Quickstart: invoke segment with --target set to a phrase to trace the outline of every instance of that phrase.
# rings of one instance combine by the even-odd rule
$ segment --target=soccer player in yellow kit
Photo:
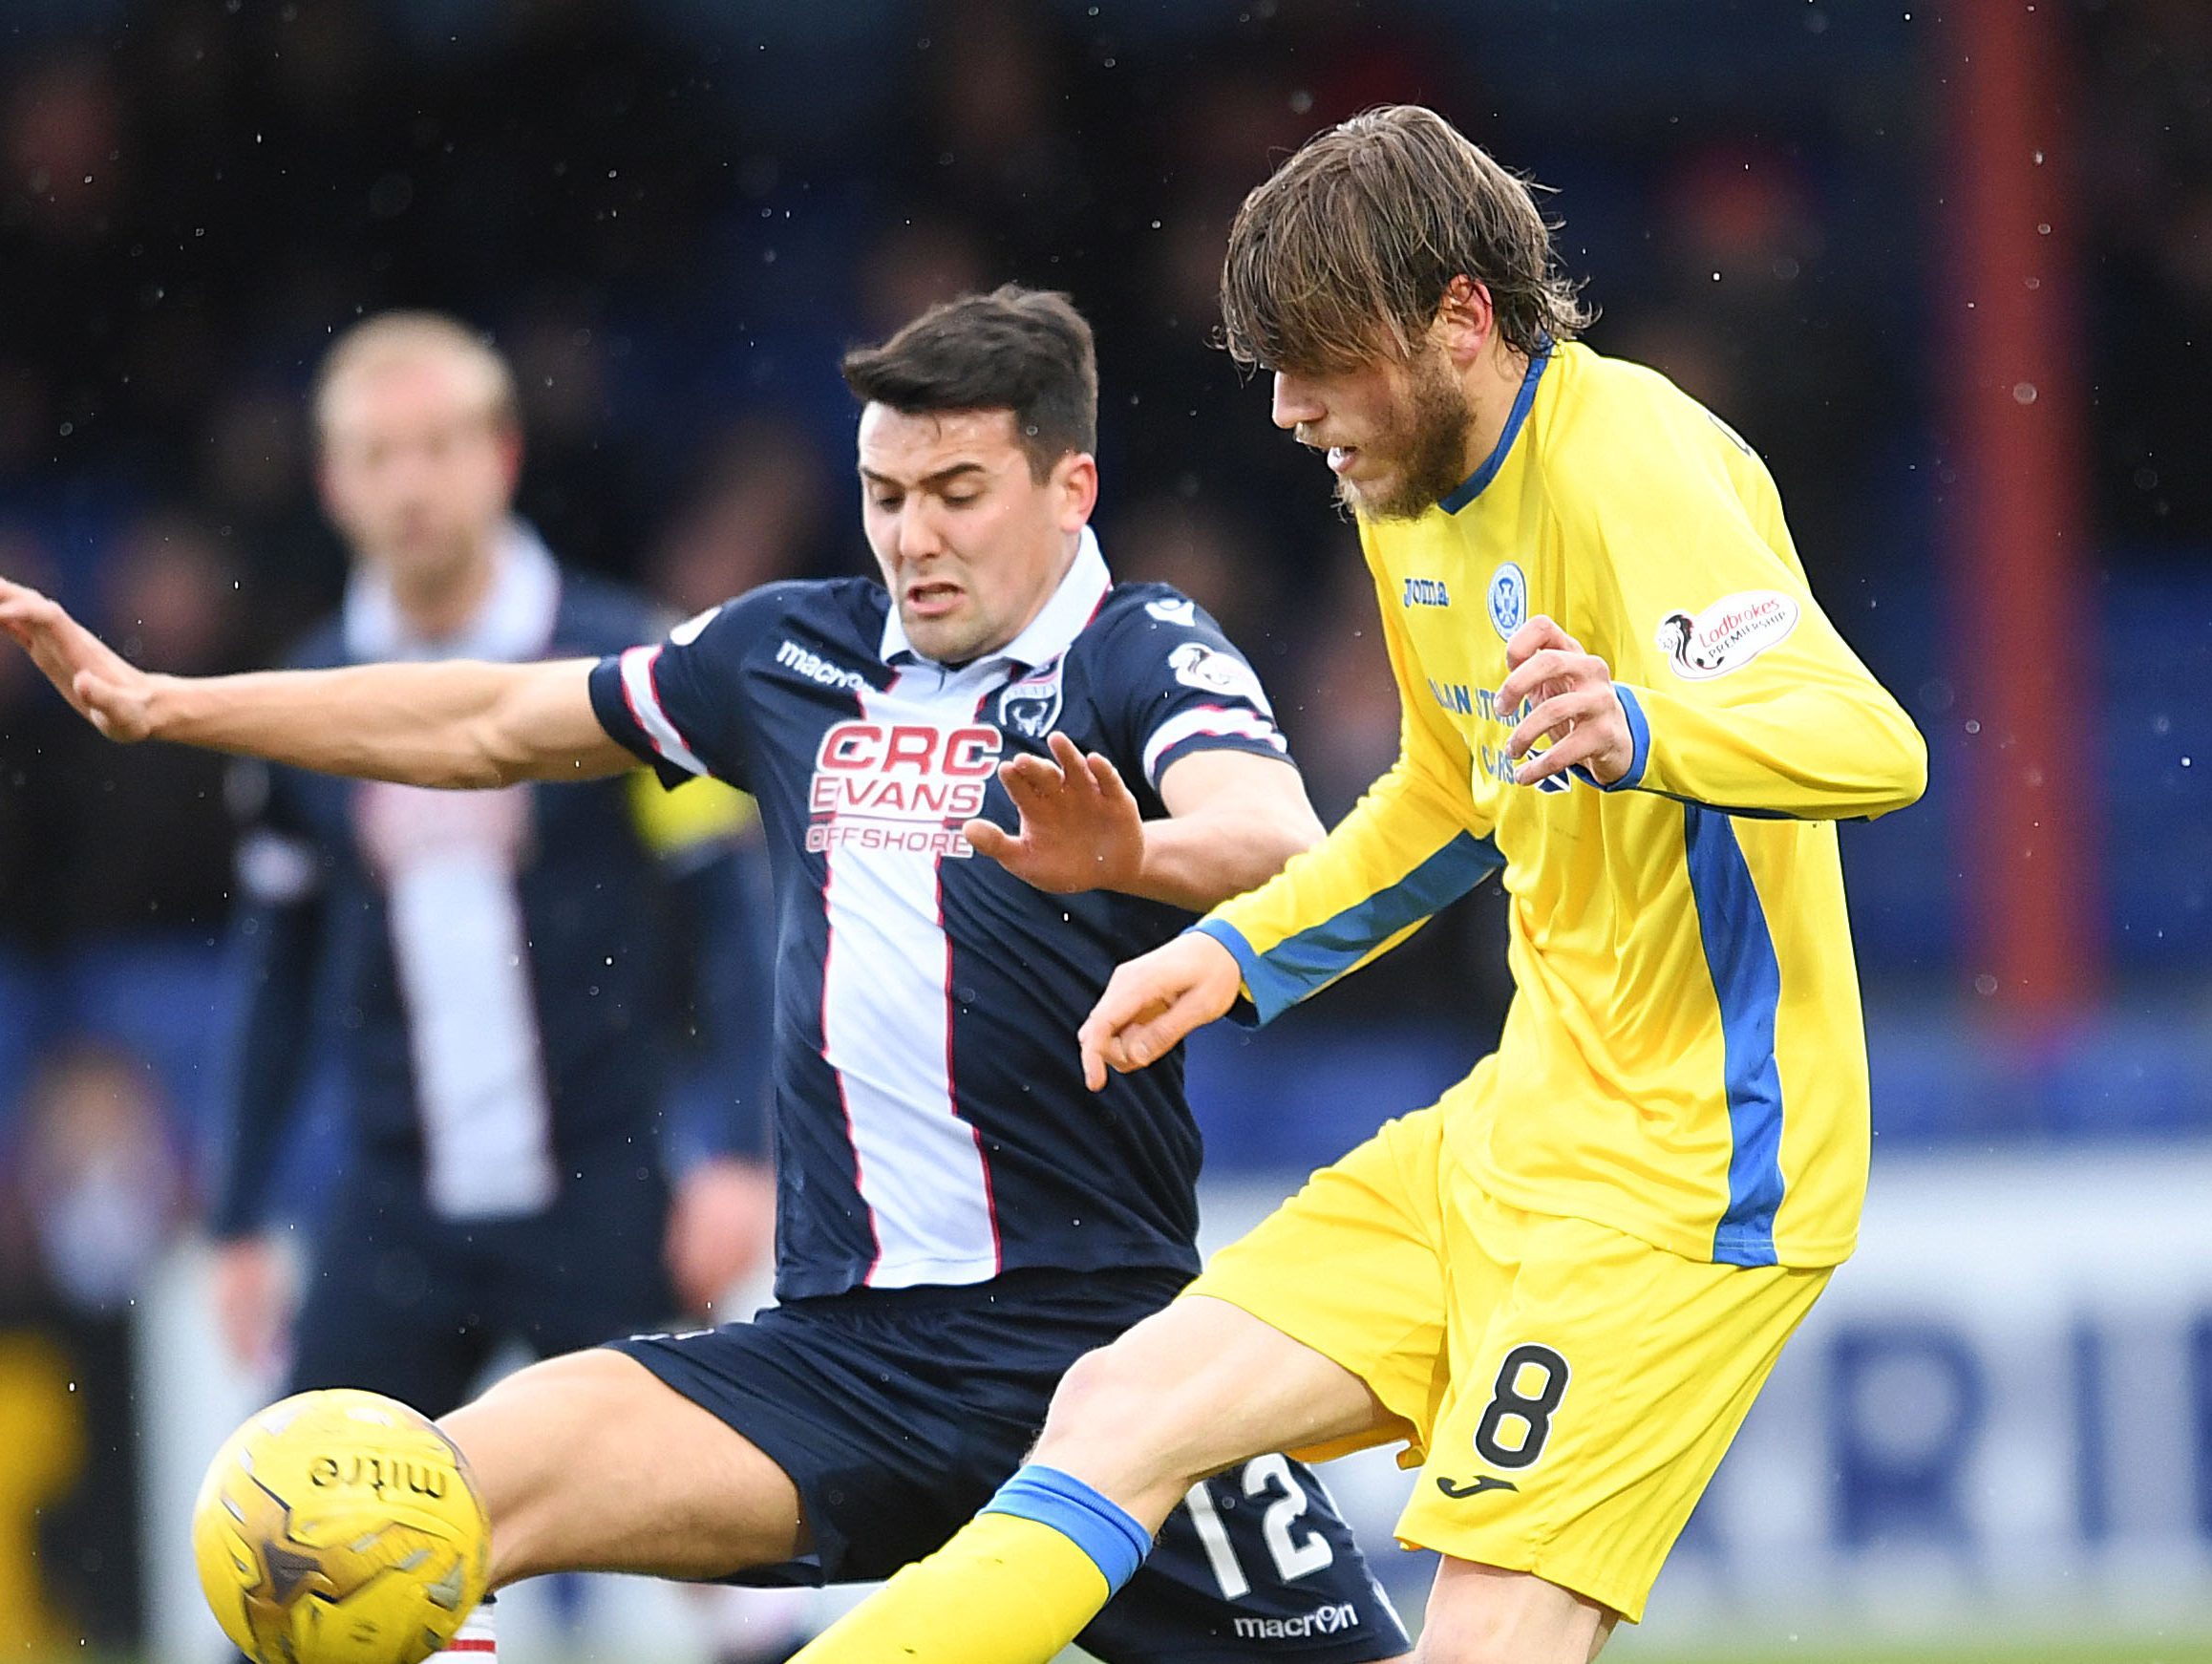
[[[1732,431],[1659,375],[1575,343],[1583,316],[1528,188],[1430,111],[1395,106],[1320,134],[1246,200],[1231,234],[1223,298],[1230,351],[1274,373],[1274,420],[1327,456],[1359,525],[1403,706],[1400,759],[1322,845],[1116,975],[1080,1035],[1090,1077],[1145,1066],[1243,997],[1262,1021],[1378,955],[1492,870],[1509,891],[1515,999],[1498,1050],[1435,1105],[1393,1120],[1226,1251],[1177,1301],[1070,1372],[1031,1464],[969,1526],[800,1654],[801,1659],[1040,1664],[1079,1629],[1190,1483],[1262,1450],[1293,1446],[1317,1455],[1402,1440],[1422,1466],[1398,1535],[1443,1554],[1421,1645],[1424,1660],[1581,1664],[1642,1607],[1663,1561],[1782,1347],[1855,1240],[1868,1157],[1867,1069],[1834,822],[1904,807],[1925,786],[1925,743],[1814,601],[1765,466]]]

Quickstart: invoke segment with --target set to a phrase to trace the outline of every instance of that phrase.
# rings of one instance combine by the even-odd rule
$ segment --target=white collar
[[[495,577],[473,619],[450,636],[433,639],[418,633],[400,609],[388,575],[369,564],[358,565],[348,584],[341,616],[348,653],[356,661],[467,658],[517,663],[542,657],[551,646],[562,588],[561,574],[553,557],[536,531],[521,521],[507,522],[494,553]]]
[[[1013,662],[1028,670],[1047,663],[1065,652],[1094,616],[1113,584],[1094,532],[1087,524],[1082,530],[1075,559],[1050,599],[1028,626],[1010,643],[966,668]],[[887,610],[880,651],[884,663],[896,663],[902,655],[932,665],[911,646],[904,629],[894,596]]]

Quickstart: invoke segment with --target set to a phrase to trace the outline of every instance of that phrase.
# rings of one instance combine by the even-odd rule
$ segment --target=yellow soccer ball
[[[204,1595],[229,1640],[258,1664],[416,1664],[447,1644],[487,1589],[489,1523],[459,1449],[431,1420],[397,1400],[358,1390],[326,1390],[286,1398],[250,1418],[217,1452],[199,1494],[192,1522],[193,1550]]]

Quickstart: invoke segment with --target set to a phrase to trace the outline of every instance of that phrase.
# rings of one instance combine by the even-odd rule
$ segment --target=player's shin
[[[796,1656],[793,1664],[863,1664],[895,1657],[915,1664],[1050,1664],[1138,1569],[1152,1542],[1146,1527],[1109,1499],[1059,1470],[1032,1463],[1010,1478],[983,1511],[936,1553],[906,1568]]]

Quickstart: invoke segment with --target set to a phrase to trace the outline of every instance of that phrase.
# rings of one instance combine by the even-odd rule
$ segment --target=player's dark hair
[[[1041,482],[1064,455],[1095,450],[1098,392],[1095,344],[1090,327],[1065,294],[1007,284],[988,293],[968,294],[936,306],[909,322],[882,345],[854,348],[841,358],[842,376],[856,397],[907,414],[1010,410],[1033,477]]]
[[[1507,170],[1434,112],[1416,105],[1375,108],[1313,137],[1247,197],[1233,223],[1222,280],[1224,346],[1241,364],[1325,373],[1411,352],[1436,317],[1450,284],[1462,275],[1488,288],[1500,335],[1522,354],[1576,335],[1593,316],[1553,260],[1549,224],[1536,203],[1537,186]]]

